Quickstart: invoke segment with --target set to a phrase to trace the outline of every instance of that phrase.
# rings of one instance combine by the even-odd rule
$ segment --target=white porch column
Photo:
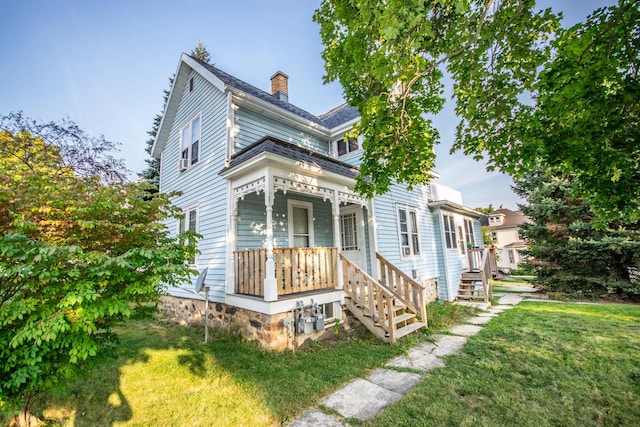
[[[265,178],[265,186],[264,190],[266,214],[266,248],[267,252],[266,267],[266,274],[264,286],[264,301],[275,301],[278,299],[277,288],[277,281],[275,275],[275,265],[273,257],[273,195],[274,191],[272,187],[272,179],[268,174]]]
[[[371,270],[372,276],[378,280],[380,280],[380,273],[379,264],[376,255],[378,251],[377,236],[377,224],[375,215],[374,204],[373,199],[369,199],[366,206],[368,217],[368,226],[370,241],[370,246],[368,249],[370,252],[371,266]]]
[[[334,190],[334,196],[332,201],[333,207],[333,214],[334,244],[337,248],[339,254],[341,254],[342,249],[341,244],[340,221],[340,204],[339,199],[338,190]],[[342,263],[338,257],[337,265],[338,283],[338,289],[343,289],[344,285],[343,280],[343,274]]]

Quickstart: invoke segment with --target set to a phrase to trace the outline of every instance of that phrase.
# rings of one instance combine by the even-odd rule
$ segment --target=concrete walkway
[[[467,320],[465,324],[457,325],[448,330],[449,335],[437,335],[434,343],[420,343],[403,355],[390,360],[383,369],[378,369],[364,379],[359,378],[352,381],[323,400],[318,408],[310,409],[289,425],[294,427],[329,426],[327,427],[348,426],[347,419],[368,420],[378,415],[390,404],[400,399],[415,387],[423,378],[424,373],[436,368],[444,367],[445,363],[442,357],[459,353],[470,337],[479,333],[487,323],[504,311],[512,308],[523,300],[523,296],[510,294],[493,294],[499,298],[499,304]],[[413,372],[399,371],[394,368],[409,369]]]

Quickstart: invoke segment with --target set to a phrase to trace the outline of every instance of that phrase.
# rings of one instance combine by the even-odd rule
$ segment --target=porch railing
[[[425,287],[410,277],[388,261],[377,252],[376,257],[379,263],[381,280],[381,284],[394,294],[399,300],[410,308],[413,312],[419,316],[422,322],[427,323],[426,309],[427,299]]]
[[[496,273],[497,275],[497,264],[496,249],[492,247],[490,248],[478,248],[468,249],[469,267],[469,271],[480,273],[480,277],[482,282],[485,302],[489,302],[492,297],[492,291],[491,280]]]
[[[394,294],[376,280],[363,271],[344,256],[340,256],[343,266],[343,280],[344,292],[352,299],[353,303],[360,307],[364,315],[372,318],[388,335],[389,340],[392,344],[395,340],[394,318],[395,314],[394,307]]]
[[[336,247],[316,247],[312,248],[273,248],[277,292],[279,296],[314,290],[338,287],[338,276],[337,272],[338,252]],[[234,251],[235,281],[235,292],[241,294],[264,297],[264,284],[266,276],[266,249],[249,249],[251,250]]]

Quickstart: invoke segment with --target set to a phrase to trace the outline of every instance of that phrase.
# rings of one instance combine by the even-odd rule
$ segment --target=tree
[[[159,187],[160,160],[152,157],[145,160],[147,167],[137,175],[142,179],[153,186],[153,192],[157,192]],[[168,89],[163,89],[163,100],[162,113],[155,115],[151,130],[146,133],[151,137],[146,142],[146,146],[145,150],[150,156],[153,145],[155,141],[166,105],[170,92]],[[204,62],[210,62],[210,55],[205,45],[200,40],[191,51],[192,56]],[[174,76],[169,77],[169,87],[173,86]]]
[[[453,149],[486,161],[490,170],[497,169],[518,178],[540,162],[556,165],[566,172],[575,170],[576,189],[582,197],[591,198],[594,207],[601,216],[614,215],[619,211],[636,218],[640,217],[638,117],[639,111],[638,59],[640,32],[639,0],[619,0],[619,5],[596,11],[587,21],[567,30],[560,30],[559,16],[548,9],[536,11],[534,0],[462,0],[454,2],[434,2],[324,0],[314,16],[320,27],[326,71],[325,82],[340,80],[348,103],[360,109],[361,122],[353,131],[365,136],[364,153],[357,189],[368,196],[386,191],[393,180],[414,184],[428,182],[434,162],[433,146],[440,138],[429,116],[440,111],[444,103],[442,79],[445,69],[453,80],[453,95],[460,120]],[[613,165],[604,175],[597,165],[602,155]]]
[[[609,292],[636,299],[640,298],[640,281],[632,276],[640,267],[640,222],[618,218],[604,223],[595,214],[588,200],[574,197],[576,179],[554,168],[538,168],[527,177],[515,182],[514,191],[528,202],[520,208],[533,222],[523,224],[519,231],[528,242],[529,253],[535,260],[540,280],[547,290],[599,297]]]
[[[161,221],[180,214],[169,202],[170,195],[148,195],[148,185],[126,183],[112,178],[122,175],[121,171],[104,169],[107,164],[116,165],[120,163],[97,161],[101,158],[113,159],[102,150],[111,145],[89,138],[70,121],[44,126],[14,114],[2,118],[3,128],[0,132],[0,307],[0,410],[18,414],[15,421],[20,425],[30,425],[34,417],[29,413],[29,404],[33,396],[58,384],[63,378],[86,364],[114,340],[113,326],[142,309],[152,306],[163,292],[164,284],[177,284],[191,275],[187,262],[195,254],[195,247],[188,242],[196,236],[171,237]],[[85,144],[103,157],[87,157],[88,163],[75,159],[71,167],[65,156],[76,143]],[[27,130],[9,131],[20,127],[21,123],[37,124],[36,129],[52,130],[44,136],[33,134]]]

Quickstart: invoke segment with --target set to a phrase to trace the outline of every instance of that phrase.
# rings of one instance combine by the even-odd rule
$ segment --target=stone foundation
[[[209,325],[215,327],[226,328],[239,333],[248,339],[256,341],[266,349],[275,350],[283,350],[296,348],[308,342],[333,334],[333,322],[327,323],[323,331],[315,331],[310,335],[301,334],[294,337],[293,333],[288,334],[284,324],[284,319],[291,316],[291,312],[268,315],[220,303],[209,302]],[[159,309],[170,320],[185,325],[189,324],[204,325],[205,301],[193,299],[168,296],[162,296],[159,305]]]

